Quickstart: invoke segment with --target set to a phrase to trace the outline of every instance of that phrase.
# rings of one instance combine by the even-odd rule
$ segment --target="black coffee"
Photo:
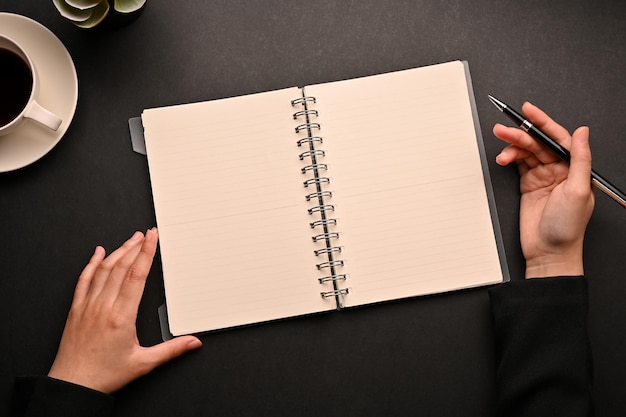
[[[18,55],[12,51],[4,48],[0,48],[0,126],[7,124],[13,120],[25,107],[30,97],[32,86],[32,74],[26,62]]]

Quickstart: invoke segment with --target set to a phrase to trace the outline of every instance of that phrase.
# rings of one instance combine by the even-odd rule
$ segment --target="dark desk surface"
[[[149,107],[197,101],[342,79],[460,59],[470,62],[483,133],[491,162],[502,146],[491,134],[492,124],[506,121],[486,99],[490,93],[518,106],[526,99],[540,105],[571,130],[582,124],[590,124],[595,169],[626,190],[626,47],[626,3],[615,1],[393,1],[231,1],[191,2],[151,0],[141,17],[129,26],[115,30],[80,31],[59,16],[51,1],[3,0],[0,9],[26,15],[44,24],[63,41],[75,61],[80,85],[78,109],[70,129],[58,146],[40,161],[17,172],[0,175],[0,330],[1,407],[5,407],[14,374],[47,373],[56,350],[77,276],[97,244],[113,249],[136,230],[155,225],[146,159],[130,150],[127,120]],[[204,348],[155,371],[118,393],[117,416],[221,415],[326,416],[402,415],[447,416],[493,416],[495,380],[490,316],[485,288],[227,331],[203,337]],[[588,231],[585,258],[591,296],[590,328],[595,364],[595,392],[598,416],[622,416],[626,406],[626,281],[622,273],[626,264],[626,210],[600,194]],[[512,277],[519,280],[524,272],[517,231],[518,179],[515,168],[501,168],[492,162],[490,166]],[[139,338],[145,346],[159,342],[156,308],[163,302],[161,269],[158,259],[149,278],[138,320]]]

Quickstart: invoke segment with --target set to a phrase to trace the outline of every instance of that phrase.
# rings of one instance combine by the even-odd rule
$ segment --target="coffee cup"
[[[0,34],[0,135],[4,135],[12,132],[28,119],[35,121],[49,129],[55,132],[60,126],[63,120],[37,102],[39,87],[39,80],[37,74],[37,69],[27,52],[14,40],[9,37]]]

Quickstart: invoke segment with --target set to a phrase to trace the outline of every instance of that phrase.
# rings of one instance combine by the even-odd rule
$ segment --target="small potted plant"
[[[94,28],[106,21],[118,26],[128,23],[136,18],[142,12],[147,0],[52,0],[55,6],[62,16],[71,21],[74,25],[85,29]]]

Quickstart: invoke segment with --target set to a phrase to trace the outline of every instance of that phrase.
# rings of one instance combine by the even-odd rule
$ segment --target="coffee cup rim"
[[[10,130],[15,126],[21,123],[28,108],[32,101],[36,100],[36,93],[38,85],[36,70],[32,59],[26,50],[12,37],[0,33],[0,38],[7,40],[19,51],[19,56],[25,61],[31,74],[31,87],[28,99],[23,109],[9,122],[3,125],[0,125],[0,132]],[[7,49],[3,46],[0,46],[0,48]],[[12,50],[10,51],[14,52],[16,51]]]

